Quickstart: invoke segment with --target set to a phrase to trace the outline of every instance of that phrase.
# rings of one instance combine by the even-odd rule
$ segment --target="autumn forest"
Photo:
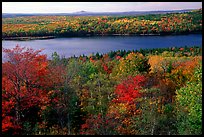
[[[186,46],[181,47],[173,46],[166,48],[157,48],[134,50],[117,50],[102,54],[96,53],[89,56],[82,55],[77,57],[63,57],[55,51],[49,60],[46,54],[41,54],[42,50],[37,50],[19,45],[16,45],[13,49],[2,48],[6,61],[2,62],[2,134],[5,135],[190,135],[202,135],[202,46],[198,45]],[[27,17],[5,18],[2,21],[2,39],[10,38],[51,36],[58,37],[94,35],[104,35],[119,34],[123,35],[140,34],[156,34],[163,35],[191,33],[202,33],[202,9],[190,12],[182,13],[173,13],[153,15],[111,17],[113,16],[93,17],[82,16],[78,17],[64,16],[39,16]]]

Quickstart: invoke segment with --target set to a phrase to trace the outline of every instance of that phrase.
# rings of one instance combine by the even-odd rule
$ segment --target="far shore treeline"
[[[61,37],[82,36],[110,35],[160,35],[179,34],[198,33],[202,33],[202,8],[197,10],[193,10],[188,12],[180,13],[153,14],[144,15],[126,16],[29,16],[9,18],[2,18],[2,39],[17,39],[20,37],[33,37],[40,38],[38,37],[47,38]]]

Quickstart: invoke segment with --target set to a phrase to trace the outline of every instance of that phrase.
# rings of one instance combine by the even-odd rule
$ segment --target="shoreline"
[[[35,40],[51,39],[60,38],[66,38],[81,37],[96,37],[101,36],[99,37],[108,36],[171,36],[182,35],[197,34],[202,34],[202,32],[193,32],[189,33],[172,33],[168,34],[170,33],[167,34],[163,33],[165,34],[158,33],[160,34],[94,34],[96,35],[88,34],[84,35],[80,36],[81,35],[65,36],[41,36],[31,37],[33,36],[29,37],[5,37],[3,38],[2,36],[2,40],[15,40],[20,41]]]
[[[53,36],[40,36],[38,37],[9,37],[3,38],[2,36],[2,40],[23,40],[21,41],[25,40],[23,41],[30,40],[34,40],[47,39],[53,39],[57,37]]]

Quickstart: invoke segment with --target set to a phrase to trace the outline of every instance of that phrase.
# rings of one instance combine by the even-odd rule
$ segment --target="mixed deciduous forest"
[[[202,135],[202,45],[177,47],[144,49],[127,51],[123,50],[113,51],[101,54],[95,53],[88,56],[71,57],[67,58],[63,57],[56,52],[52,53],[52,59],[48,59],[47,54],[42,54],[42,50],[36,50],[18,45],[12,49],[2,48],[6,61],[2,62],[2,135]],[[202,9],[181,13],[153,14],[134,16],[28,16],[9,18],[2,18],[2,39],[16,39],[26,37],[43,37],[47,38],[60,37],[108,35],[158,35],[202,33]]]
[[[193,10],[188,12],[180,13],[155,14],[135,16],[30,16],[10,18],[2,18],[2,38],[5,39],[13,37],[43,37],[48,36],[57,37],[78,36],[109,35],[158,35],[177,34],[196,33],[202,31],[202,9],[197,10]]]
[[[7,61],[2,63],[2,135],[9,135],[17,134],[26,135],[173,135],[202,134],[202,48],[194,46],[190,47],[176,47],[160,49],[145,49],[129,51],[120,50],[102,54],[97,53],[93,55],[67,58],[62,58],[55,52],[52,56],[52,60],[48,60],[46,55],[40,54],[42,50],[35,50],[23,47],[17,45],[15,48],[11,49],[2,48]],[[10,27],[10,33],[3,33],[4,35],[19,34],[18,26],[15,30],[14,34],[14,28]],[[38,27],[31,27],[31,29],[38,29]],[[29,31],[37,34],[38,31]],[[181,16],[179,13],[173,16]],[[32,25],[34,24],[26,24],[25,26]]]

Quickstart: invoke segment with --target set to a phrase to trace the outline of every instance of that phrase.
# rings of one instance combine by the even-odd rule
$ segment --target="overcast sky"
[[[92,12],[113,12],[132,11],[143,11],[164,10],[170,10],[191,9],[195,9],[202,8],[202,2],[2,2],[2,12],[5,13],[68,13],[80,11],[82,10]]]

